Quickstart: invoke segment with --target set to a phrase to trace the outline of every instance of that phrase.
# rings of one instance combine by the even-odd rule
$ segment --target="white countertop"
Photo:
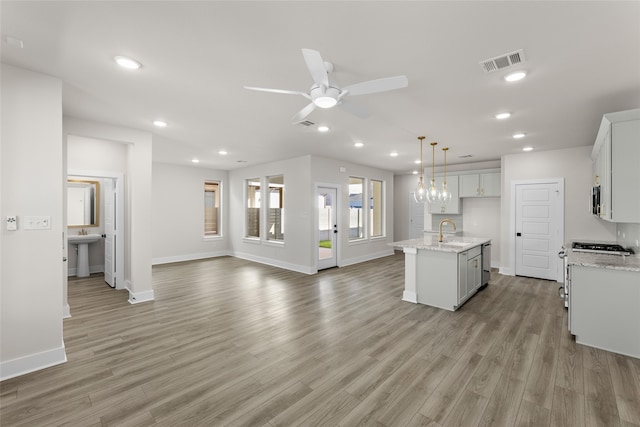
[[[464,237],[445,235],[443,242],[438,242],[438,235],[434,235],[428,234],[421,238],[418,238],[391,243],[391,246],[405,248],[413,248],[421,250],[439,251],[444,252],[460,253],[472,248],[491,241],[491,238],[477,237]]]
[[[586,267],[600,268],[620,270],[640,272],[640,254],[636,254],[628,256],[595,253],[575,252],[571,249],[571,242],[566,246],[567,248],[566,253],[569,265],[576,265]]]

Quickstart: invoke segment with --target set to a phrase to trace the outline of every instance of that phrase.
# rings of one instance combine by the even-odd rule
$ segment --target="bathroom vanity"
[[[456,310],[477,292],[482,285],[482,245],[492,242],[490,238],[449,237],[440,242],[437,235],[425,235],[424,237],[392,243],[393,247],[401,247],[405,255],[405,288],[403,294],[404,301],[428,305],[452,311]]]

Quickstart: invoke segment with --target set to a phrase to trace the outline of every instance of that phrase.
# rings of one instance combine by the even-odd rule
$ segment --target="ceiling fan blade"
[[[345,110],[354,115],[360,118],[369,118],[369,112],[365,108],[353,103],[343,99],[338,105]]]
[[[305,107],[301,110],[292,118],[292,122],[295,123],[301,122],[303,120],[316,108],[316,105],[312,102]]]
[[[321,56],[321,54],[317,51],[309,49],[302,49],[303,56],[308,69],[315,83],[319,85],[323,85],[325,87],[329,87],[328,73],[326,68],[325,63]]]
[[[382,92],[403,88],[408,86],[408,80],[406,76],[394,76],[396,77],[391,77],[373,80],[354,84],[343,88],[343,91],[349,91],[348,95],[361,95]]]
[[[245,89],[257,91],[270,92],[275,93],[286,94],[301,95],[310,98],[308,94],[304,92],[298,91],[283,90],[279,89],[264,88],[256,87],[244,86]]]

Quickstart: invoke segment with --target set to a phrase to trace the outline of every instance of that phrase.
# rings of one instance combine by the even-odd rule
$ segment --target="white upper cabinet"
[[[600,185],[600,217],[608,221],[624,223],[640,223],[640,166],[640,113],[640,109],[604,114],[591,157],[594,162],[594,185]]]
[[[452,198],[448,203],[443,205],[441,202],[437,201],[428,204],[429,214],[457,214],[461,213],[460,207],[459,190],[459,177],[455,175],[447,175],[447,189],[452,193]],[[436,176],[435,180],[437,189],[442,190],[443,177]],[[427,187],[430,183],[430,179],[428,176],[426,181]]]
[[[501,176],[500,172],[485,172],[487,173],[469,174],[463,174],[459,175],[460,182],[459,195],[461,198],[468,197],[500,197],[501,193]]]

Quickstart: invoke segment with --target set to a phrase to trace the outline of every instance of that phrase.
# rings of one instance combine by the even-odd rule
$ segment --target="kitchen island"
[[[447,237],[440,243],[437,235],[426,234],[423,238],[395,242],[390,245],[401,248],[405,255],[405,287],[402,300],[410,302],[424,304],[452,311],[456,310],[482,287],[482,244],[490,243],[492,239],[477,237]]]

